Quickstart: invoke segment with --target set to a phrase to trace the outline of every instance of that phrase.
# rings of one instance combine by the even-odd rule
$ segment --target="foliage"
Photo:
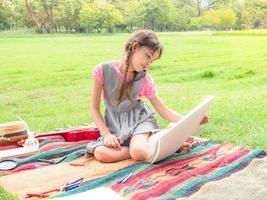
[[[241,26],[244,28],[257,28],[261,27],[263,28],[267,28],[267,1],[265,0],[246,0],[244,6],[244,11],[241,16],[242,18],[242,22]]]
[[[70,32],[75,33],[81,31],[82,31],[80,23],[80,16],[79,18],[80,11],[82,7],[82,3],[80,1],[66,0],[62,0],[60,4],[58,4],[58,9],[56,15],[56,19],[54,16],[56,26],[59,32],[60,30],[61,32],[61,27],[64,27],[64,29],[66,32]]]
[[[84,4],[80,13],[81,25],[81,26],[87,30],[87,32],[92,32],[96,29],[99,33],[102,29],[104,29],[108,30],[108,32],[113,32],[114,27],[119,25],[123,23],[123,17],[119,10],[113,5],[105,2],[98,3],[94,1],[95,2]]]
[[[221,8],[217,9],[212,9],[205,12],[203,16],[195,18],[192,19],[191,24],[193,27],[202,28],[213,28],[218,30],[222,30],[229,29],[234,27],[236,22],[236,17],[234,11],[229,8]]]
[[[96,29],[99,30],[100,30],[100,25],[99,23],[100,19],[100,15],[101,11],[100,10],[95,2],[94,2],[90,4],[84,4],[82,8],[79,15],[81,23],[81,25],[87,32],[91,32]]]
[[[4,0],[0,0],[0,31],[2,30],[9,29],[11,25],[11,7],[9,3],[10,2],[8,2]]]
[[[81,32],[100,32],[105,31],[112,32],[116,30],[123,31],[131,31],[142,28],[151,29],[158,31],[172,31],[201,30],[205,29],[214,30],[237,29],[267,28],[267,0],[246,0],[242,1],[236,0],[0,0],[0,30],[5,30],[23,28],[33,28],[38,32],[52,32],[70,32],[74,33]]]

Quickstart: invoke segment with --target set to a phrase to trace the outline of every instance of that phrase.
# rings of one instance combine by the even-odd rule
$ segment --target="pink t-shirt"
[[[137,99],[139,99],[144,96],[150,99],[156,96],[157,94],[157,92],[155,84],[152,77],[147,73],[141,86],[139,89],[137,97]],[[92,76],[97,80],[98,80],[101,85],[103,85],[104,81],[103,71],[102,64],[98,64],[92,73]],[[112,64],[112,67],[116,70],[118,78],[123,82],[124,76],[120,71],[118,68],[117,62],[115,60]]]

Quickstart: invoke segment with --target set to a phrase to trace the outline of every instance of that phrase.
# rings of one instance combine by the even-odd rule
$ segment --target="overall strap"
[[[116,69],[112,66],[114,64],[111,62],[106,62],[108,63],[103,63],[102,67],[103,67],[104,84],[104,88],[105,96],[106,97],[105,102],[107,107],[110,108],[115,111],[121,112],[125,112],[131,109],[136,105],[137,101],[136,99],[137,95],[142,83],[143,83],[146,72],[141,72],[137,74],[130,93],[130,94],[133,101],[132,103],[126,96],[118,105],[118,101],[117,99],[119,94],[119,90],[121,85],[121,81],[117,74],[117,73]]]

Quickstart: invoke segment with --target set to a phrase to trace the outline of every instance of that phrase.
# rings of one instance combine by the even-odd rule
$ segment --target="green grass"
[[[214,35],[222,35],[237,36],[267,36],[267,31],[263,29],[256,29],[252,30],[238,31],[217,31],[212,34]]]
[[[267,30],[262,30],[254,32],[225,32],[221,33],[207,32],[175,33],[159,33],[158,35],[165,48],[162,58],[154,63],[150,71],[156,82],[159,95],[169,107],[182,114],[186,113],[209,94],[213,94],[216,98],[209,112],[210,122],[197,134],[219,142],[228,141],[234,144],[254,148],[267,149]],[[12,33],[1,32],[0,37],[0,122],[16,120],[18,115],[27,122],[31,130],[42,132],[70,126],[77,126],[93,122],[88,109],[91,96],[91,72],[96,64],[105,60],[116,59],[122,55],[124,44],[129,34],[77,35],[41,35],[30,33]],[[161,126],[166,126],[167,122],[157,115]],[[0,190],[1,195],[5,194]]]
[[[9,193],[2,188],[0,186],[0,199],[3,200],[19,200],[19,198],[15,196],[10,193]]]

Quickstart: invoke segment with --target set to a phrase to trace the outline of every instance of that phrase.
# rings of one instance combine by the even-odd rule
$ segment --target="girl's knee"
[[[139,161],[149,161],[150,157],[151,159],[152,153],[148,147],[144,146],[130,146],[130,154],[132,158],[133,159]]]
[[[109,154],[108,153],[104,146],[100,146],[96,147],[96,148],[94,152],[94,156],[96,159],[97,160],[101,162],[112,162],[112,161]]]

